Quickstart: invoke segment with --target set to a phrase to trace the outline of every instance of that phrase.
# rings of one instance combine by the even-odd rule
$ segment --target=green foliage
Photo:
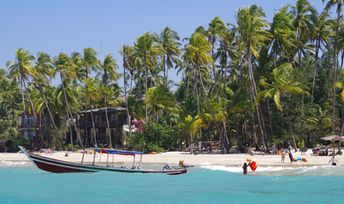
[[[147,125],[145,125],[143,133],[137,133],[129,135],[128,142],[128,146],[129,146],[137,150],[148,152],[159,152],[168,150],[172,150],[180,146],[180,132],[178,128],[174,128],[154,122],[152,122]]]
[[[297,146],[311,146],[320,142],[320,138],[329,134],[344,134],[344,75],[340,72],[344,65],[344,22],[342,18],[342,0],[328,0],[323,11],[317,12],[309,0],[296,0],[295,5],[288,4],[275,11],[271,24],[266,19],[264,10],[256,5],[239,8],[235,17],[235,22],[225,22],[217,16],[212,19],[207,27],[198,26],[188,38],[180,40],[177,32],[166,26],[160,33],[146,32],[139,36],[132,45],[123,45],[120,52],[123,58],[123,73],[118,74],[119,67],[111,54],[99,56],[94,48],[85,48],[82,53],[60,53],[54,57],[42,52],[35,57],[28,50],[18,49],[15,54],[15,59],[7,64],[9,75],[0,70],[0,143],[9,139],[22,143],[27,141],[19,141],[18,114],[23,112],[36,113],[45,124],[39,131],[41,146],[64,147],[71,150],[73,144],[67,144],[69,131],[77,134],[77,141],[72,142],[81,146],[85,140],[90,147],[98,138],[83,138],[74,120],[82,109],[101,108],[111,106],[124,106],[129,110],[124,114],[145,121],[144,133],[129,134],[127,139],[130,147],[147,152],[160,152],[191,144],[196,140],[220,141],[220,146],[229,150],[231,145],[236,144],[240,146],[247,145],[265,148],[273,143],[282,146],[292,142]],[[170,69],[177,69],[182,81],[175,84],[167,75]],[[54,85],[50,84],[51,79],[60,77],[60,84]],[[104,146],[111,146],[111,134],[107,131],[107,138],[103,139],[109,143]],[[118,83],[123,76],[123,86]],[[336,9],[336,16],[329,15]]]

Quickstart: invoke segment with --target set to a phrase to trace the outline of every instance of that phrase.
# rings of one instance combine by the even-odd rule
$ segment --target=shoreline
[[[143,165],[150,164],[166,164],[178,165],[179,161],[183,160],[185,165],[191,165],[199,167],[202,166],[217,166],[236,167],[240,166],[245,162],[246,158],[250,158],[256,162],[258,166],[265,167],[306,167],[330,165],[329,162],[332,156],[322,156],[302,155],[299,153],[293,153],[293,157],[305,157],[308,162],[290,162],[289,157],[286,156],[284,164],[281,161],[281,155],[256,155],[252,156],[248,154],[203,154],[193,155],[182,152],[165,152],[167,153],[151,154],[144,154],[142,162]],[[65,151],[60,151],[49,154],[43,153],[39,155],[70,162],[78,163],[81,161],[82,153],[72,152],[68,152],[68,157],[65,157]],[[0,162],[30,162],[23,153],[0,153]],[[109,155],[109,163],[120,164],[131,164],[133,160],[133,156]],[[106,164],[107,154],[96,154],[96,164]],[[91,163],[93,160],[93,155],[89,154],[85,154],[84,163]],[[344,164],[344,155],[335,157],[339,160],[336,164],[340,166]],[[140,161],[138,155],[136,158],[136,162]]]

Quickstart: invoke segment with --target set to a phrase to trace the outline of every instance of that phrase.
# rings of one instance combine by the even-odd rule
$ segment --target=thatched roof
[[[323,137],[320,139],[327,141],[334,141],[332,142],[340,141],[344,140],[344,137],[342,136],[335,135],[331,135],[329,136]]]

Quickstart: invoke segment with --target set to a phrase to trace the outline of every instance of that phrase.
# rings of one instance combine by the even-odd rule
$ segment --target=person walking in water
[[[249,158],[246,159],[246,160],[248,163],[248,167],[249,165],[253,173],[254,171],[255,173],[256,168],[257,170],[257,166],[256,162]]]
[[[243,167],[243,174],[246,175],[247,175],[247,170],[248,166],[246,162],[244,163],[242,169]]]

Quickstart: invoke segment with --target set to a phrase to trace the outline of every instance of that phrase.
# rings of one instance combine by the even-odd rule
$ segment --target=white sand
[[[309,154],[305,155],[301,155],[298,153],[294,153],[294,157],[304,157],[309,161],[305,162],[295,162],[291,163],[287,154],[284,163],[281,163],[281,155],[257,155],[251,156],[247,154],[204,154],[192,155],[187,153],[177,152],[165,152],[167,153],[155,154],[147,154],[143,155],[143,164],[161,164],[165,163],[172,164],[178,164],[179,160],[184,160],[185,165],[193,165],[197,166],[212,165],[237,166],[243,164],[248,156],[256,162],[258,166],[284,166],[288,167],[293,166],[311,166],[328,165],[331,158],[330,156],[313,156]],[[65,157],[65,152],[54,152],[56,153],[49,154],[41,153],[41,155],[71,162],[80,162],[82,157],[82,153],[68,152],[69,156]],[[0,162],[16,162],[29,161],[23,153],[0,153]],[[114,163],[130,163],[134,160],[132,156],[128,156],[114,155]],[[96,162],[100,162],[102,163],[106,162],[106,154],[97,154],[96,158]],[[94,156],[86,153],[85,158],[85,162],[92,162]],[[339,159],[338,165],[344,165],[344,155],[336,157]],[[112,162],[112,155],[109,155],[109,161]],[[139,156],[136,156],[136,161],[139,162]]]

